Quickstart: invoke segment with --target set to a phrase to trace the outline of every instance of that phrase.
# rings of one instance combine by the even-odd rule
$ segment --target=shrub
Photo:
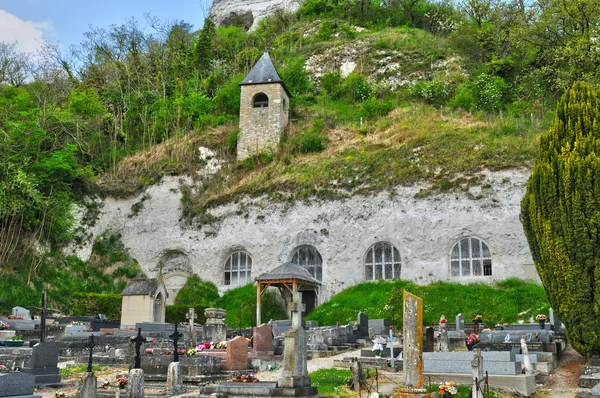
[[[382,101],[374,97],[372,97],[362,103],[362,116],[369,118],[374,118],[386,115],[394,108],[394,106],[391,101]]]
[[[237,145],[239,137],[239,132],[236,131],[229,134],[226,141],[226,149],[228,153],[235,154],[237,150]]]
[[[199,304],[206,306],[211,306],[219,297],[218,289],[214,283],[207,281],[203,281],[198,275],[191,275],[177,294],[174,301],[175,305],[181,305],[189,307]]]
[[[452,85],[448,82],[441,80],[434,80],[432,81],[419,81],[410,89],[410,95],[414,98],[421,99],[427,103],[437,105],[446,103],[453,93]]]
[[[361,102],[366,100],[372,96],[373,92],[371,87],[367,80],[359,73],[353,72],[348,76],[343,84],[341,89],[345,96],[349,99],[356,102]]]
[[[77,316],[89,316],[103,314],[112,320],[119,320],[121,316],[122,298],[120,294],[81,293],[74,293],[71,305],[71,314]]]
[[[501,77],[489,75],[484,73],[478,76],[474,83],[476,106],[478,110],[483,110],[493,112],[500,110],[502,108],[505,94],[508,88],[507,83]]]

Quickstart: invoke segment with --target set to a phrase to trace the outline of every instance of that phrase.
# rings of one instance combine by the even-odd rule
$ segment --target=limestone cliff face
[[[253,31],[257,26],[259,20],[280,9],[291,12],[296,11],[299,7],[303,0],[214,0],[210,10],[209,17],[214,21],[217,26],[223,25],[227,26],[232,25],[237,25]]]

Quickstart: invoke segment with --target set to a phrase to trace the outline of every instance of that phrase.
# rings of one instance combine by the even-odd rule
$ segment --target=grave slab
[[[41,397],[37,395],[33,396],[35,385],[35,378],[30,374],[19,372],[11,372],[9,373],[0,374],[0,397],[14,397],[18,396],[37,397]]]

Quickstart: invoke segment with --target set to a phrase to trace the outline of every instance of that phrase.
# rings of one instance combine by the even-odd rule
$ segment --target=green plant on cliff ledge
[[[552,307],[559,313],[566,327],[569,342],[576,351],[587,356],[600,354],[600,183],[600,101],[599,94],[585,83],[576,83],[565,92],[557,106],[555,119],[550,129],[540,138],[539,153],[521,205],[521,218],[534,261]]]

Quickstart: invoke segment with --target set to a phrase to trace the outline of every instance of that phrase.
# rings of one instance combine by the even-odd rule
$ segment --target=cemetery
[[[423,320],[423,300],[405,291],[403,301],[403,328],[397,330],[388,319],[369,319],[368,314],[361,312],[349,324],[323,325],[303,319],[306,308],[300,291],[291,294],[290,320],[270,321],[250,329],[228,328],[226,310],[207,307],[205,324],[197,324],[193,307],[187,315],[188,321],[177,324],[160,322],[164,309],[164,291],[155,279],[145,282],[134,281],[137,291],[129,287],[122,303],[138,317],[135,322],[126,319],[124,327],[101,316],[75,319],[57,315],[47,307],[43,296],[40,316],[32,317],[28,309],[15,307],[10,317],[0,317],[5,326],[0,343],[0,397],[60,396],[62,390],[77,391],[77,397],[125,397],[208,396],[253,398],[274,396],[315,397],[320,395],[309,374],[312,361],[329,360],[329,366],[352,371],[351,389],[360,392],[380,392],[397,397],[417,397],[434,396],[436,388],[471,388],[479,398],[486,389],[522,396],[532,396],[557,367],[567,342],[564,328],[551,309],[549,322],[489,326],[480,320],[466,321],[463,313],[447,318],[442,314],[437,325],[425,326]],[[600,364],[583,367],[581,386],[591,388],[600,382]],[[88,367],[80,380],[64,382],[58,365]],[[94,369],[99,366],[111,370],[109,378],[98,377]],[[23,336],[22,347],[12,347],[10,338],[15,335]],[[133,301],[131,291],[153,299]],[[372,380],[372,372],[376,372],[376,386]],[[112,327],[92,327],[93,323]]]

